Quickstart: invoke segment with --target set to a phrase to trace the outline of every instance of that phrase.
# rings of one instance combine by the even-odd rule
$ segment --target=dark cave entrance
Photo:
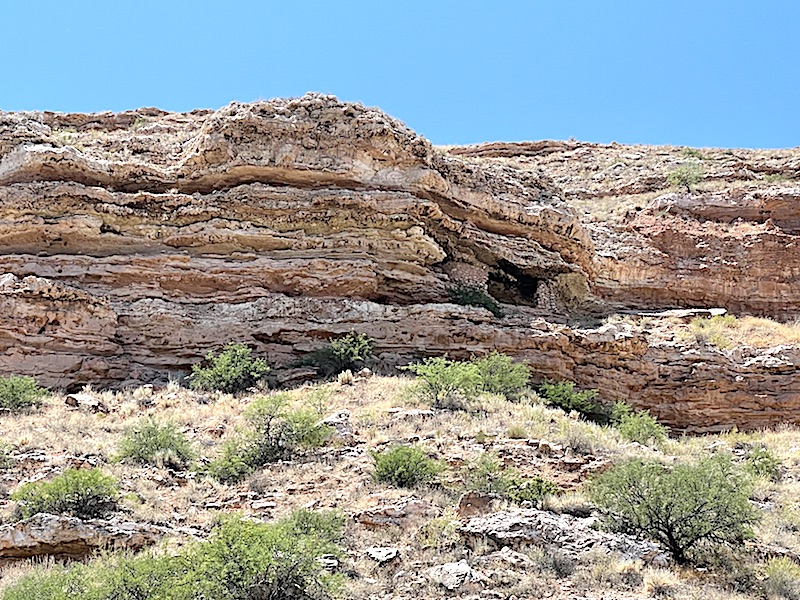
[[[500,258],[495,268],[490,271],[487,287],[487,292],[499,302],[508,304],[530,306],[536,306],[536,295],[541,280],[527,274],[507,260]]]

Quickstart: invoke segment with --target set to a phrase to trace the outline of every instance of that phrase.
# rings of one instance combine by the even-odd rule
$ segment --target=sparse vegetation
[[[688,193],[692,193],[692,188],[703,180],[704,174],[700,165],[695,162],[689,162],[678,167],[667,175],[667,182],[673,186],[686,188]]]
[[[483,453],[474,461],[468,464],[464,469],[465,488],[470,491],[495,494],[500,497],[515,503],[529,502],[535,504],[541,503],[547,496],[557,494],[561,491],[556,484],[540,476],[523,476],[518,470],[502,467],[498,458],[490,453]]]
[[[444,357],[434,357],[403,367],[419,377],[416,392],[423,399],[429,401],[437,408],[463,408],[465,402],[475,397],[480,389],[482,383],[479,369],[475,364],[459,361],[450,360]]]
[[[662,544],[668,549],[678,563],[687,563],[702,544],[739,544],[752,535],[751,526],[758,521],[757,512],[748,501],[752,483],[727,455],[717,455],[692,464],[680,464],[670,467],[656,461],[631,460],[598,477],[591,487],[592,499],[605,510],[607,524],[614,530],[645,535]]]
[[[382,452],[371,452],[375,464],[374,477],[376,481],[388,483],[399,487],[412,488],[433,482],[440,473],[444,470],[444,466],[438,461],[428,457],[426,452],[421,448],[414,446],[395,446]]]
[[[105,474],[98,469],[68,469],[58,476],[49,481],[40,481],[24,484],[10,496],[17,502],[16,514],[20,518],[26,518],[39,513],[48,513],[86,518],[104,517],[116,509],[118,498],[118,484],[114,478]]]
[[[300,452],[323,446],[331,434],[333,429],[319,422],[322,415],[311,409],[302,408],[289,410],[289,397],[285,394],[274,394],[270,396],[258,398],[243,412],[249,427],[224,444],[220,456],[210,463],[207,470],[211,476],[222,482],[233,482],[241,480],[258,468],[270,463],[289,458]]]
[[[145,418],[127,430],[126,434],[120,442],[118,458],[141,464],[148,464],[176,469],[186,468],[195,457],[187,437],[178,430],[175,424],[171,422],[161,424],[152,418]]]
[[[190,386],[194,389],[212,391],[219,391],[232,394],[242,392],[256,384],[266,376],[270,369],[266,362],[262,359],[252,357],[252,350],[244,344],[238,343],[229,343],[218,356],[211,352],[205,358],[206,366],[195,364],[192,368],[192,373],[189,377]]]
[[[513,362],[511,357],[495,351],[483,357],[471,360],[477,368],[480,379],[480,390],[487,393],[500,394],[511,400],[516,399],[522,394],[527,387],[530,377],[530,370],[525,364]]]
[[[317,367],[323,376],[328,377],[339,374],[347,370],[356,371],[364,367],[373,354],[374,344],[372,340],[364,334],[351,332],[343,336],[335,339],[327,345],[310,353],[300,363]]]
[[[669,430],[660,424],[648,411],[635,411],[628,404],[621,402],[616,402],[612,410],[611,421],[620,433],[624,439],[642,444],[649,444],[660,445],[666,438]]]
[[[800,323],[781,323],[767,319],[749,316],[737,317],[729,314],[710,317],[695,317],[690,324],[690,336],[699,342],[715,346],[721,349],[725,349],[740,345],[745,345],[760,348],[766,348],[781,344],[791,344],[800,343]]]
[[[602,424],[608,423],[610,416],[610,408],[595,400],[598,395],[597,390],[575,390],[575,382],[561,381],[557,382],[545,381],[538,390],[539,395],[547,404],[561,409],[568,413],[575,411],[588,420]]]
[[[460,305],[481,307],[486,309],[498,318],[502,318],[504,313],[497,301],[482,287],[478,285],[462,284],[456,285],[448,290],[448,293],[452,302]]]
[[[20,376],[13,375],[0,378],[0,409],[6,409],[12,411],[20,410],[41,404],[41,399],[46,395],[47,391],[39,386],[34,378],[27,376]]]

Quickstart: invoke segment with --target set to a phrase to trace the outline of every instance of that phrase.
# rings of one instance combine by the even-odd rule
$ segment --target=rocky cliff
[[[278,366],[286,365],[334,336],[354,329],[372,336],[386,368],[429,353],[462,356],[498,348],[531,363],[538,378],[571,378],[583,386],[600,388],[606,397],[648,407],[673,426],[698,430],[762,426],[799,416],[798,350],[725,352],[680,340],[662,329],[619,324],[595,328],[568,328],[564,323],[630,308],[712,305],[779,316],[792,315],[798,301],[792,257],[798,219],[792,212],[799,161],[796,152],[761,153],[718,162],[702,184],[734,182],[729,187],[665,195],[669,166],[683,161],[682,151],[650,149],[550,143],[439,149],[377,110],[310,93],[299,99],[230,105],[220,110],[178,114],[149,109],[117,114],[0,113],[0,275],[0,371],[35,375],[45,385],[72,389],[84,385],[133,385],[184,372],[207,352],[231,340],[245,341]],[[449,304],[451,291],[465,285],[484,289],[504,305],[503,319],[479,308]],[[608,216],[586,210],[593,202],[611,205]],[[640,155],[607,166],[611,155]]]

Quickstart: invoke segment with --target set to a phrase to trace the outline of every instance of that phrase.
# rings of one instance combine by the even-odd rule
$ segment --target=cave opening
[[[541,279],[536,278],[524,272],[506,259],[500,259],[494,268],[490,271],[487,286],[487,292],[499,302],[516,305],[536,306],[536,296]]]

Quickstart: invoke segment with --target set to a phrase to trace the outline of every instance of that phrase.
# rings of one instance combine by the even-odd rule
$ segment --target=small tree
[[[575,383],[568,381],[544,381],[538,390],[538,394],[547,404],[560,408],[566,412],[576,411],[589,420],[602,424],[607,424],[610,417],[610,409],[595,399],[598,394],[597,390],[575,390]]]
[[[372,356],[374,348],[374,343],[366,334],[351,332],[343,336],[335,339],[326,346],[311,352],[301,360],[301,364],[316,366],[323,375],[327,377],[338,374],[348,369],[354,371],[363,367]]]
[[[681,187],[685,187],[688,193],[692,193],[692,186],[702,181],[704,175],[700,166],[695,163],[688,163],[678,167],[667,175],[667,180],[670,185]]]
[[[189,377],[191,387],[195,389],[233,393],[241,392],[254,385],[266,375],[271,369],[263,359],[252,358],[251,349],[242,343],[229,343],[217,357],[212,351],[206,357],[207,367],[196,363],[192,368],[192,373]]]
[[[752,535],[751,525],[757,522],[758,514],[748,499],[753,482],[725,455],[719,455],[702,460],[695,464],[681,464],[670,467],[654,461],[631,460],[605,473],[596,479],[590,487],[590,494],[595,503],[604,510],[607,523],[615,530],[645,535],[665,546],[679,564],[690,562],[691,553],[701,544],[738,544]]]

